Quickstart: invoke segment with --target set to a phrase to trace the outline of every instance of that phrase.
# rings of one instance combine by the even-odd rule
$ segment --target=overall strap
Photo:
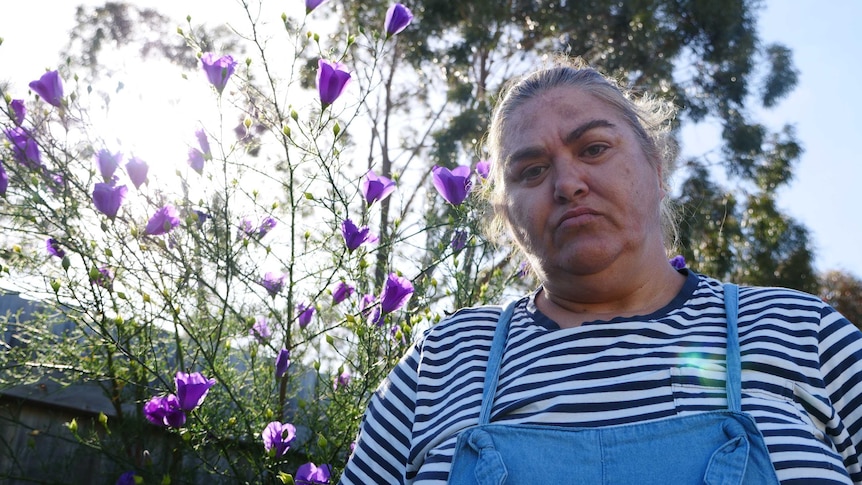
[[[482,400],[482,405],[479,420],[479,425],[488,424],[490,421],[490,415],[499,375],[499,371],[508,335],[509,324],[518,300],[509,303],[502,312],[497,322],[486,369]]]
[[[738,314],[738,285],[727,283],[724,287],[724,297],[727,326],[726,361],[726,390],[729,411],[741,412],[741,362],[737,320]]]

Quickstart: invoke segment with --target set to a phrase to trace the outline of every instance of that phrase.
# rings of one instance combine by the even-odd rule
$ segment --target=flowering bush
[[[108,149],[89,119],[98,108],[68,66],[45,73],[29,85],[36,95],[4,92],[0,107],[5,144],[0,149],[0,204],[9,251],[2,257],[2,277],[49,302],[75,329],[60,334],[32,331],[21,321],[13,331],[29,344],[4,352],[0,388],[39,378],[41,368],[66,369],[65,382],[99,382],[114,409],[103,425],[112,433],[83,432],[75,425],[67,429],[85,448],[101,452],[114,466],[118,483],[204,481],[200,473],[231,483],[296,479],[296,483],[327,483],[338,478],[371,393],[422,330],[453,308],[495,300],[507,278],[505,259],[477,236],[478,203],[468,196],[488,173],[488,164],[472,167],[401,167],[375,162],[359,167],[360,154],[351,138],[367,136],[356,119],[374,119],[370,110],[382,96],[379,71],[414,15],[400,3],[380,12],[380,28],[322,38],[305,30],[308,15],[322,16],[331,3],[308,0],[301,18],[282,17],[286,34],[297,48],[293,58],[317,58],[317,86],[300,82],[301,69],[280,52],[272,59],[256,35],[245,35],[255,56],[238,63],[242,52],[216,53],[207,50],[199,28],[178,29],[189,49],[198,56],[197,73],[186,77],[209,95],[220,116],[188,127],[188,138],[195,141],[169,170],[130,151]],[[224,129],[223,119],[242,119],[237,129]],[[377,151],[374,158],[394,159],[394,153]],[[247,29],[254,34],[260,26],[253,20]]]

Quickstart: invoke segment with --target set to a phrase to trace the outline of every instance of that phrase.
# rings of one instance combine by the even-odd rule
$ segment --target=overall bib
[[[505,309],[497,325],[488,361],[479,424],[460,433],[457,442],[448,484],[509,485],[545,484],[734,485],[742,484],[777,485],[778,481],[764,441],[751,416],[741,412],[741,366],[737,326],[738,288],[728,283],[725,287],[725,307],[727,316],[726,385],[728,409],[618,426],[564,428],[553,426],[490,423],[490,415],[514,303]]]

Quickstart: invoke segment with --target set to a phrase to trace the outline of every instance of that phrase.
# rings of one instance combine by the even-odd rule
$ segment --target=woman
[[[862,334],[837,312],[812,295],[780,288],[738,288],[669,264],[665,251],[667,179],[675,155],[666,126],[674,112],[650,99],[632,100],[614,84],[591,69],[564,65],[539,71],[513,84],[495,110],[489,137],[492,159],[490,201],[541,281],[539,289],[506,307],[465,308],[428,331],[378,389],[364,418],[357,447],[342,477],[342,483],[516,483],[862,483],[859,455],[862,445]]]

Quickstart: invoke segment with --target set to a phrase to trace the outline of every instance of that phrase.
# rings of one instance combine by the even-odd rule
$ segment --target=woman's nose
[[[589,188],[584,170],[577,166],[577,162],[572,160],[567,159],[556,161],[552,176],[554,177],[554,196],[555,200],[561,203],[566,203],[584,195],[589,192]]]

